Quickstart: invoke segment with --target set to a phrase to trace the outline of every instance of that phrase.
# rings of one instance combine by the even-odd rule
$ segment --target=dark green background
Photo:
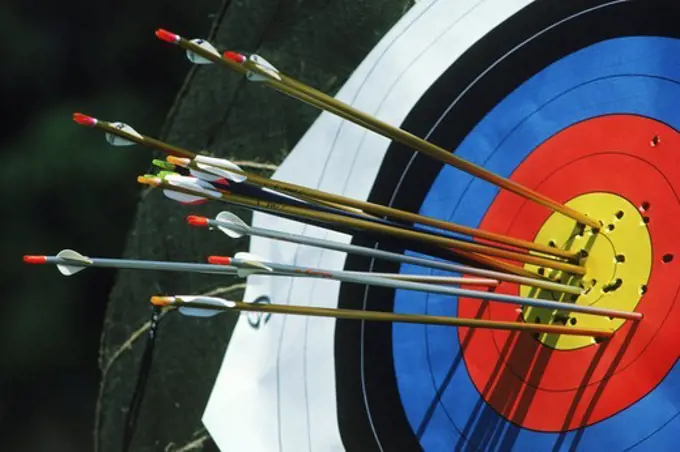
[[[22,254],[53,254],[66,247],[97,256],[115,256],[121,253],[140,193],[135,177],[149,168],[149,154],[141,150],[110,148],[100,134],[75,125],[70,118],[73,111],[81,111],[110,120],[123,119],[152,134],[157,134],[190,67],[181,54],[156,40],[152,31],[158,26],[174,27],[190,33],[207,33],[221,4],[221,0],[195,0],[189,3],[154,0],[141,2],[124,1],[76,2],[26,1],[4,2],[0,9],[2,130],[0,135],[2,200],[0,292],[2,296],[0,427],[0,451],[92,450],[93,409],[100,375],[97,360],[104,311],[115,273],[104,270],[89,271],[67,280],[52,268],[29,267],[21,264]]]

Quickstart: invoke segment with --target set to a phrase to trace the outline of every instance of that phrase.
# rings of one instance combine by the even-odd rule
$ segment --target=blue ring
[[[668,396],[680,393],[680,366],[674,366],[661,383],[642,399],[622,412],[584,429],[561,433],[536,432],[512,424],[487,405],[472,383],[461,355],[457,330],[453,328],[393,324],[393,356],[398,388],[408,421],[425,451],[454,450],[472,446],[486,449],[553,450],[577,445],[585,450],[625,450],[641,444],[646,449],[680,449],[680,418],[677,406]],[[680,54],[680,40],[656,37],[626,37],[600,42],[559,60],[523,84],[496,107],[478,124],[457,149],[456,154],[504,176],[508,177],[535,148],[558,132],[578,122],[608,114],[633,114],[653,118],[680,130],[680,110],[677,105],[680,94],[680,59],[667,57]],[[497,188],[450,167],[445,167],[436,178],[420,209],[421,214],[477,227],[498,192]],[[396,291],[394,312],[453,316],[457,314],[457,300],[442,296],[403,291]],[[441,274],[404,264],[400,270],[405,273]],[[436,404],[437,391],[444,380],[449,381]]]

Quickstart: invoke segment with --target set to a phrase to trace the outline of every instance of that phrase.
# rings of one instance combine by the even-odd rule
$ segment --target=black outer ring
[[[554,62],[589,45],[616,37],[645,35],[654,36],[680,37],[680,4],[675,0],[636,0],[624,1],[582,0],[538,0],[514,15],[470,48],[431,86],[404,121],[401,127],[446,149],[455,149],[478,122],[496,105],[526,80]],[[341,436],[348,451],[400,451],[421,450],[417,436],[409,425],[401,403],[396,383],[392,353],[392,328],[390,324],[374,323],[365,325],[362,344],[362,322],[338,320],[336,324],[335,349],[337,404]],[[417,212],[442,165],[401,145],[392,143],[368,200],[410,211]],[[394,290],[342,284],[339,296],[339,308],[393,311]],[[344,269],[361,271],[398,272],[397,264],[349,255]],[[364,246],[381,246],[375,242],[356,237],[353,243]],[[501,61],[481,79],[472,84],[477,77],[511,51],[510,56]],[[469,87],[469,89],[445,116],[446,108]],[[542,31],[540,39],[530,41],[516,49],[512,49]],[[549,30],[551,26],[571,16],[577,16]],[[381,248],[399,252],[405,251],[393,246]],[[468,448],[484,447],[468,443],[459,445]],[[362,389],[362,366],[366,390]],[[441,119],[437,127],[431,127]]]

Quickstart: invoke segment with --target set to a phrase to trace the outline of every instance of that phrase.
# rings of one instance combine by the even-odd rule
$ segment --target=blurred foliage
[[[151,135],[157,135],[190,66],[179,50],[157,40],[152,33],[156,27],[166,27],[189,36],[205,36],[211,28],[213,15],[221,6],[221,0],[167,1],[103,1],[97,2],[5,1],[0,9],[2,129],[0,136],[0,179],[3,207],[0,290],[3,297],[0,339],[0,450],[63,451],[92,450],[93,417],[99,377],[97,360],[103,314],[115,272],[95,269],[65,280],[54,268],[29,267],[20,262],[24,254],[56,254],[61,248],[71,248],[91,256],[110,257],[120,256],[141,190],[134,179],[149,169],[151,153],[138,147],[114,148],[107,145],[101,133],[75,125],[70,118],[75,110],[107,120],[122,120]]]

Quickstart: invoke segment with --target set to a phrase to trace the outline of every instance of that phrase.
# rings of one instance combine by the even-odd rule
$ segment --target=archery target
[[[615,322],[616,335],[605,343],[571,342],[556,338],[442,327],[274,317],[257,331],[239,321],[203,421],[223,450],[630,450],[671,450],[680,448],[678,404],[680,377],[676,364],[680,335],[673,333],[678,318],[678,244],[673,235],[679,207],[676,185],[680,184],[679,146],[680,36],[675,23],[680,11],[671,1],[487,1],[419,2],[378,45],[337,96],[356,107],[429,140],[473,162],[561,201],[582,207],[614,229],[602,231],[608,242],[590,256],[603,262],[589,270],[596,295],[588,302],[644,312],[645,317],[637,326]],[[563,242],[566,225],[545,209],[361,129],[324,113],[287,159],[275,176],[294,182],[530,240]],[[248,298],[268,297],[272,302],[518,321],[538,313],[509,306],[443,296],[310,280],[298,281],[249,278]],[[281,262],[338,269],[433,274],[438,272],[253,238],[250,251]],[[253,224],[368,246],[385,246],[256,213]],[[612,297],[602,291],[608,276],[622,279],[626,297]],[[518,295],[519,287],[502,283],[498,290]],[[588,322],[586,315],[571,320]],[[321,171],[299,171],[301,166]]]
[[[358,345],[363,351],[365,411],[373,439],[383,451],[407,446],[429,450],[506,450],[678,448],[678,405],[669,395],[678,393],[680,381],[677,369],[678,335],[674,334],[678,283],[672,258],[677,254],[674,218],[678,210],[678,157],[674,152],[680,120],[675,104],[679,96],[680,65],[674,56],[680,49],[677,32],[664,26],[663,14],[670,14],[661,2],[588,2],[587,8],[555,6],[555,2],[536,2],[482,40],[463,57],[438,80],[403,124],[405,128],[456,152],[460,156],[563,202],[591,196],[592,210],[612,210],[601,217],[621,253],[612,245],[595,267],[630,269],[622,285],[631,292],[629,307],[646,314],[638,326],[619,324],[616,335],[609,341],[559,349],[529,335],[395,324],[390,328],[363,325],[364,340]],[[464,173],[410,154],[399,169],[382,169],[371,199],[439,218],[534,241],[551,212]],[[365,309],[384,309],[384,299],[394,299],[392,309],[397,312],[520,321],[523,315],[513,306],[403,291],[344,289],[348,306],[358,306],[351,298],[360,298]],[[393,265],[354,261],[357,268],[396,270]],[[402,272],[430,274],[427,270],[404,264]],[[499,291],[518,294],[517,285],[502,284]],[[461,74],[474,63],[484,69]],[[484,66],[482,53],[492,53],[497,52]],[[390,359],[375,359],[389,347]],[[651,216],[654,205],[660,206],[657,220]],[[629,260],[617,264],[616,258],[628,254]],[[629,216],[617,219],[623,205]],[[394,144],[389,152],[407,152]],[[609,300],[620,308],[618,297]]]

